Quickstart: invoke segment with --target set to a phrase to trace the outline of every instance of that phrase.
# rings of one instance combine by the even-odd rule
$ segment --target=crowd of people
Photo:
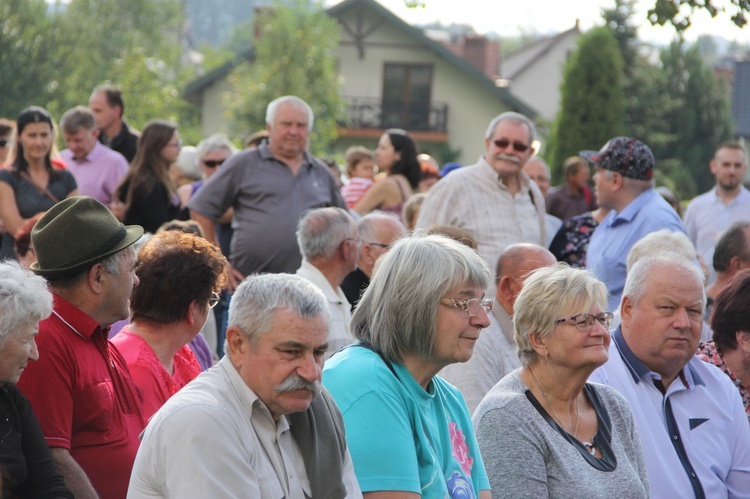
[[[598,150],[583,151],[559,165],[564,183],[553,188],[550,166],[539,156],[537,130],[530,117],[506,111],[487,124],[484,153],[473,166],[438,165],[405,130],[387,129],[373,150],[357,145],[346,151],[344,170],[309,153],[309,138],[315,117],[309,103],[293,95],[268,102],[265,131],[252,136],[240,151],[221,133],[184,149],[176,124],[154,119],[138,133],[123,120],[124,99],[117,87],[96,87],[88,104],[63,113],[59,128],[66,150],[56,151],[57,124],[47,111],[36,105],[23,110],[14,122],[0,119],[0,217],[3,230],[0,269],[0,412],[0,475],[3,497],[54,498],[250,497],[323,498],[655,497],[750,497],[750,272],[750,194],[742,184],[748,166],[743,146],[733,142],[720,143],[708,167],[717,180],[714,188],[690,201],[684,214],[654,185],[656,162],[648,145],[631,137],[614,137]]]

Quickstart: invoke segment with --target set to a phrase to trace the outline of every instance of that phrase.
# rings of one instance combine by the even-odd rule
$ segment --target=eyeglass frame
[[[512,145],[514,151],[521,153],[525,152],[532,148],[532,145],[528,145],[519,141],[511,141],[507,139],[496,139],[492,141],[495,146],[502,150],[506,149],[510,145]]]
[[[364,241],[363,244],[367,244],[373,246],[379,247],[384,249],[387,251],[391,249],[392,245],[393,244],[385,244],[377,242],[372,242]]]
[[[602,312],[601,314],[595,315],[587,313],[577,315],[561,319],[555,320],[555,325],[573,321],[573,325],[581,332],[590,332],[597,321],[603,328],[608,330],[611,325],[614,318],[613,314],[609,312]],[[587,325],[588,319],[578,321],[581,316],[594,318],[590,325]],[[580,329],[582,324],[586,329]],[[601,321],[606,319],[606,323]]]
[[[220,302],[221,298],[221,296],[217,293],[212,291],[211,295],[208,300],[208,305],[210,309],[212,309]]]
[[[450,298],[442,298],[438,302],[449,307],[464,311],[468,317],[476,317],[479,311],[473,315],[469,313],[470,302],[478,302],[480,307],[484,309],[489,316],[493,306],[493,299],[473,298],[465,300],[457,300]]]

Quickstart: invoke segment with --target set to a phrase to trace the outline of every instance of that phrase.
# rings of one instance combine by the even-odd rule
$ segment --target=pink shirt
[[[143,415],[145,419],[149,418],[174,394],[200,374],[201,369],[193,353],[187,345],[183,346],[173,357],[173,374],[169,374],[152,348],[144,339],[129,330],[128,325],[110,340],[116,346],[126,361],[134,382],[143,393]]]
[[[117,187],[129,168],[127,160],[119,153],[103,145],[97,141],[91,152],[80,160],[73,158],[73,154],[68,148],[59,154],[67,162],[67,168],[73,175],[77,182],[79,194],[92,197],[106,205],[110,205]]]
[[[352,177],[347,185],[343,186],[341,189],[342,196],[346,203],[348,208],[352,208],[365,194],[372,186],[374,184],[373,180],[359,177]]]

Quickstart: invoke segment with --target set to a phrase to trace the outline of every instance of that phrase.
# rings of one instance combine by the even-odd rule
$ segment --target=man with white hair
[[[156,497],[245,497],[259,498],[284,497],[288,499],[361,497],[345,437],[342,416],[329,394],[320,384],[325,353],[328,347],[329,312],[324,295],[309,282],[297,276],[285,274],[252,275],[238,287],[230,306],[225,357],[213,368],[205,372],[171,398],[153,417],[145,431],[132,473],[128,493],[129,498]]]
[[[717,368],[702,361],[695,355],[700,338],[705,299],[702,272],[694,263],[675,253],[663,253],[636,261],[628,274],[621,305],[622,325],[613,331],[609,361],[592,374],[590,380],[613,386],[628,399],[643,444],[650,481],[651,495],[655,498],[690,497],[703,498],[726,497],[747,497],[750,490],[750,432],[739,392],[730,379]]]
[[[258,147],[240,152],[227,160],[209,182],[204,185],[188,203],[192,218],[200,223],[208,240],[215,243],[214,224],[230,207],[234,208],[233,224],[235,228],[231,244],[229,287],[232,291],[245,275],[261,272],[293,272],[300,266],[301,256],[295,238],[295,231],[299,218],[307,209],[330,206],[346,207],[337,185],[325,164],[307,151],[314,116],[311,108],[306,102],[296,96],[285,96],[272,101],[267,107],[266,120],[270,141]]]
[[[394,214],[378,211],[373,211],[362,217],[357,223],[357,227],[361,241],[359,252],[355,269],[346,276],[341,286],[344,293],[351,304],[353,311],[359,301],[361,295],[369,285],[376,263],[381,256],[387,253],[391,245],[406,234],[406,228],[399,218]]]
[[[477,241],[477,251],[490,267],[494,266],[505,247],[520,242],[528,242],[544,246],[546,241],[544,197],[538,187],[522,169],[524,165],[534,153],[534,142],[536,138],[536,129],[529,117],[513,112],[507,112],[499,115],[490,122],[485,137],[486,151],[477,164],[457,170],[434,185],[430,190],[421,208],[416,228],[425,228],[435,225],[454,225],[470,233]]]
[[[329,350],[327,357],[346,345],[352,344],[356,340],[350,332],[351,306],[340,286],[346,276],[355,269],[360,242],[356,224],[348,212],[340,208],[331,207],[311,210],[300,219],[296,234],[299,247],[303,257],[301,265],[295,274],[308,280],[323,292],[328,303],[331,319],[330,332],[328,340]]]

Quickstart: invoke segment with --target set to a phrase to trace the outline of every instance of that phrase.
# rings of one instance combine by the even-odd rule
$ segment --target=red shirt
[[[147,420],[173,395],[201,373],[201,369],[193,353],[187,345],[178,350],[173,357],[173,374],[169,374],[152,347],[142,338],[129,330],[128,325],[111,339],[126,361],[134,381],[144,394],[143,415]]]
[[[39,352],[39,360],[28,364],[17,385],[31,402],[49,446],[68,449],[73,459],[81,466],[101,498],[125,498],[129,479],[139,442],[138,436],[147,423],[142,416],[142,395],[134,384],[124,360],[115,347],[107,339],[107,333],[93,319],[59,296],[54,296],[53,315],[39,323],[39,333],[36,340]]]

